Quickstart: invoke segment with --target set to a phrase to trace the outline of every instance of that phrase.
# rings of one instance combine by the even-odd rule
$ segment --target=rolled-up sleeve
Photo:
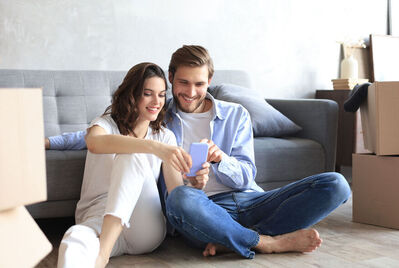
[[[248,113],[245,109],[239,121],[238,130],[232,142],[232,146],[230,156],[224,153],[221,162],[213,165],[214,171],[221,183],[234,189],[243,190],[251,188],[253,182],[256,174],[256,169],[254,157],[252,124]]]
[[[48,137],[50,144],[50,149],[55,150],[82,150],[87,148],[86,143],[84,138],[87,132],[85,131],[78,131],[76,132],[64,133],[61,135],[54,136]]]

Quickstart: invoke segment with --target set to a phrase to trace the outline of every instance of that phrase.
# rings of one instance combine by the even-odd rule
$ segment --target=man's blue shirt
[[[255,183],[256,169],[254,156],[253,137],[253,133],[251,121],[248,111],[245,108],[238,104],[226,102],[214,99],[208,92],[206,97],[212,101],[213,105],[212,107],[214,116],[211,122],[211,134],[212,140],[224,153],[221,163],[211,164],[213,170],[217,180],[221,183],[235,190],[246,190],[251,189],[257,191],[264,191]],[[175,134],[178,146],[182,146],[184,135],[182,125],[182,120],[177,112],[177,108],[173,98],[167,101],[167,111],[165,119],[168,128]]]
[[[48,137],[50,144],[50,149],[55,150],[82,150],[87,148],[86,143],[84,138],[87,132],[88,131],[84,130],[82,131],[64,133],[61,135]]]

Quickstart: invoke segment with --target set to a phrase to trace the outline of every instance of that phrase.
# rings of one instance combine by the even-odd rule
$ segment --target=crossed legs
[[[219,194],[208,198],[204,193],[185,187],[179,187],[172,191],[167,201],[167,215],[170,222],[177,230],[190,240],[205,247],[204,255],[214,255],[221,246],[233,250],[247,258],[253,258],[254,250],[264,253],[292,251],[308,252],[313,250],[321,244],[321,240],[316,230],[307,228],[321,220],[337,207],[347,200],[350,195],[350,189],[344,177],[337,173],[330,172],[312,176],[278,189],[262,193],[254,192],[235,192]]]

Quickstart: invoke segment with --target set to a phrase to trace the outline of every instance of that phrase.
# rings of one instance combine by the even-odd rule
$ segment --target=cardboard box
[[[46,176],[45,167],[44,130],[42,99],[42,89],[0,89],[0,122],[3,124],[0,132],[0,211],[22,205],[26,205],[47,200]]]
[[[353,221],[363,223],[376,225],[391,228],[399,229],[399,196],[398,192],[399,186],[399,156],[378,156],[371,154],[353,154],[352,179],[353,201]]]
[[[0,261],[0,267],[33,267],[37,264],[52,250],[52,246],[25,208],[21,206],[13,209],[0,211],[0,250],[1,254]]]
[[[364,102],[360,107],[364,138],[364,144],[366,149],[379,155],[399,155],[399,82],[375,82],[368,87],[368,91],[367,102]]]

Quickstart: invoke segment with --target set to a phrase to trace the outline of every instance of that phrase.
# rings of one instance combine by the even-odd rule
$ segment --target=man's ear
[[[168,74],[168,78],[170,83],[173,85],[173,76],[172,72],[169,71]]]
[[[209,78],[208,81],[208,85],[212,84],[211,83],[212,78]]]

